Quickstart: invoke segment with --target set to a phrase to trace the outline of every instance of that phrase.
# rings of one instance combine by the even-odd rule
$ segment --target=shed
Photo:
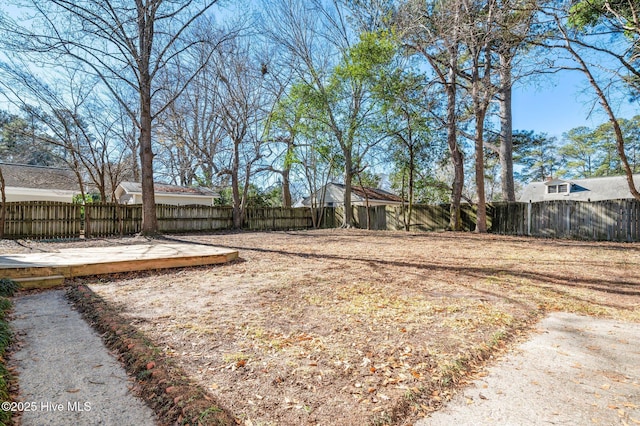
[[[390,205],[402,205],[405,201],[400,197],[387,191],[377,188],[357,186],[352,186],[351,190],[352,196],[352,205],[359,206],[365,206],[368,198],[369,206]],[[320,202],[324,192],[324,206],[329,207],[340,206],[344,205],[344,201],[345,185],[336,183],[328,183],[321,188],[315,196],[318,203]],[[311,207],[312,195],[300,201],[297,205],[299,207]]]

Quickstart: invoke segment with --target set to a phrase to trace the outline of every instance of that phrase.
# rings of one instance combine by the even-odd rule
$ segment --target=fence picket
[[[490,232],[509,235],[528,235],[542,237],[639,242],[640,238],[640,200],[614,200],[597,202],[555,201],[536,203],[491,203],[486,210]],[[132,235],[140,232],[142,219],[142,205],[92,204],[85,205],[49,202],[10,202],[5,204],[6,214],[3,237],[41,239],[78,238],[84,229],[85,237],[104,237],[120,235]],[[160,233],[205,232],[233,228],[233,210],[228,207],[158,205],[156,208]],[[274,230],[309,229],[313,227],[312,210],[307,208],[248,208],[242,228],[252,230]],[[408,213],[408,206],[374,206],[367,209],[361,206],[353,206],[353,216],[357,226],[366,228],[368,214],[372,230],[399,230],[405,228],[405,218]],[[449,205],[413,205],[409,230],[414,231],[436,231],[448,229],[449,224]],[[344,215],[344,207],[323,209],[321,224],[324,228],[341,227]],[[463,204],[461,208],[461,216],[464,230],[474,230],[476,218],[476,206]]]
[[[565,201],[550,201],[531,204],[531,236],[544,237],[636,242],[640,242],[640,201],[632,199],[626,200],[612,200],[593,202]],[[511,211],[512,206],[521,206],[526,209],[527,203],[494,203],[493,225],[491,232],[510,235],[519,235],[523,234],[520,226],[526,224],[526,219],[521,218],[520,214],[515,214]]]

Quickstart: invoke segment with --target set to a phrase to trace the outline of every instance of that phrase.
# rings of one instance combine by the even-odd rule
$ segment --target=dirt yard
[[[239,249],[241,259],[229,265],[121,275],[79,280],[112,304],[182,368],[246,425],[334,424],[339,425],[402,423],[408,424],[436,409],[484,363],[546,312],[556,310],[640,322],[640,244],[593,243],[450,233],[413,234],[351,230],[173,236],[168,239]],[[135,239],[65,243],[31,243],[21,248],[10,242],[0,247],[0,252],[53,249],[73,245],[135,243]]]

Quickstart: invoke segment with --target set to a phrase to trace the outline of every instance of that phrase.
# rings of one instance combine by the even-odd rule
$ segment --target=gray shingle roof
[[[626,176],[612,176],[608,177],[602,177],[582,179],[555,179],[550,182],[534,182],[526,185],[520,198],[520,202],[535,202],[555,200],[592,201],[597,201],[634,198],[629,190]],[[547,193],[547,189],[548,185],[558,185],[559,184],[568,183],[571,187],[570,192],[564,193]],[[640,174],[634,174],[634,181],[636,188],[640,189]]]
[[[352,193],[364,200],[365,199],[373,200],[381,202],[387,201],[397,203],[402,203],[403,199],[396,195],[387,191],[377,188],[357,186],[353,185],[352,188]],[[342,184],[332,183],[332,184],[341,188],[344,190],[346,185]]]
[[[186,187],[174,185],[159,183],[155,182],[154,185],[155,194],[163,194],[201,196],[217,197],[218,193],[212,189],[200,187]],[[142,192],[141,183],[133,182],[123,182],[119,184],[128,194],[134,193],[141,194]]]
[[[79,191],[79,184],[73,171],[68,169],[50,167],[4,163],[0,163],[6,187],[16,187],[40,189],[63,190]]]
[[[384,190],[376,188],[364,187],[354,185],[352,188],[352,201],[361,202],[368,198],[370,202],[381,203],[388,203],[395,204],[402,203],[404,200],[400,197],[394,194]],[[319,189],[319,194],[325,193],[325,202],[342,202],[345,189],[345,185],[331,182]],[[311,204],[312,196],[307,196],[299,204],[307,206]],[[339,197],[336,201],[332,198],[337,196]],[[332,191],[331,188],[336,188],[338,191]]]

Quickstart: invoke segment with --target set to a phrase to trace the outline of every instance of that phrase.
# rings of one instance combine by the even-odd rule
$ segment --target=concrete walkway
[[[17,297],[14,300],[15,310],[12,326],[23,346],[11,356],[17,365],[20,394],[19,399],[27,404],[22,416],[22,426],[66,425],[155,425],[156,421],[153,411],[130,393],[129,388],[133,382],[127,375],[118,361],[103,344],[100,338],[71,306],[64,296],[64,290],[53,290],[45,292]]]
[[[428,418],[419,421],[416,425],[535,425],[556,424],[640,425],[640,325],[556,312],[538,324],[539,333],[488,370],[484,376],[462,391],[445,407]],[[23,345],[13,356],[19,372],[20,399],[30,404],[22,419],[22,425],[153,425],[157,422],[152,411],[128,391],[132,382],[113,355],[109,353],[99,338],[67,301],[62,289],[15,297],[15,317],[12,324]]]
[[[463,390],[445,407],[431,416],[418,422],[416,426],[439,425],[543,425],[549,424],[570,425],[640,425],[640,324],[633,324],[563,313],[554,313],[538,324],[539,333],[488,370],[486,377],[477,380],[468,388]]]

